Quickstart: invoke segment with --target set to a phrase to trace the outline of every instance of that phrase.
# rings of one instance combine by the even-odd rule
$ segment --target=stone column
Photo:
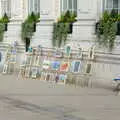
[[[24,14],[23,9],[23,0],[11,0],[11,19],[14,20],[22,20],[23,18],[23,12]]]
[[[78,9],[78,13],[77,11],[78,17],[78,19],[96,19],[97,9],[97,0],[78,0],[78,7],[77,5]]]
[[[54,3],[54,8],[53,12],[54,10],[54,16],[55,14],[54,19],[57,20],[60,16],[60,0],[55,0]]]

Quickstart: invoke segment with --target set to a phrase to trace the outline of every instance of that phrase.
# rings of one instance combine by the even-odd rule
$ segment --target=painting
[[[61,58],[63,55],[62,51],[59,49],[55,49],[54,54],[53,52],[54,57],[59,58]]]
[[[67,75],[61,74],[59,76],[59,81],[57,82],[65,84],[67,77]]]
[[[70,57],[71,55],[71,48],[68,44],[65,48],[65,55],[66,57]]]
[[[37,67],[33,67],[31,71],[32,74],[31,75],[32,78],[36,78],[37,77],[37,73],[38,71]]]
[[[76,58],[82,58],[82,48],[79,48],[77,54],[76,53]]]
[[[60,61],[52,61],[51,68],[53,70],[59,70],[60,68]]]
[[[76,73],[80,72],[80,68],[81,62],[79,61],[72,61],[71,64],[70,71]]]
[[[69,62],[63,62],[60,67],[60,71],[62,71],[67,72],[69,69]]]
[[[75,61],[74,64],[74,71],[72,72],[76,73],[80,72],[80,68],[81,62],[79,61]]]
[[[51,62],[48,60],[44,60],[42,66],[43,69],[50,69],[51,65]]]

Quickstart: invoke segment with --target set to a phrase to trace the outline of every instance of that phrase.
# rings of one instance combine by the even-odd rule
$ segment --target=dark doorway
[[[30,44],[30,38],[26,37],[26,53],[28,51]]]

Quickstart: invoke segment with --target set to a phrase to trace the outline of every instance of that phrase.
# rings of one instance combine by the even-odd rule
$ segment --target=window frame
[[[75,7],[74,3],[75,4],[75,0],[72,0],[72,9],[69,8],[69,4],[70,0],[66,0],[67,5],[66,4],[67,7],[64,11],[64,2],[65,0],[60,0],[60,10],[62,13],[68,11],[66,10],[73,11],[74,13],[74,10],[77,14],[78,4],[76,5],[76,8],[73,7]],[[77,3],[78,3],[78,0],[76,0]]]
[[[40,0],[28,0],[28,14],[31,14],[33,11],[35,14],[40,13]]]

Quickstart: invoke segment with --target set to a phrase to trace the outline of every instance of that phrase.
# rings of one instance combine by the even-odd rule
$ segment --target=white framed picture
[[[71,66],[70,71],[74,73],[79,73],[80,71],[81,65],[81,61],[77,60],[76,61],[72,61],[71,64]]]
[[[32,78],[36,78],[37,76],[38,68],[37,67],[33,67],[31,70],[31,76]]]

